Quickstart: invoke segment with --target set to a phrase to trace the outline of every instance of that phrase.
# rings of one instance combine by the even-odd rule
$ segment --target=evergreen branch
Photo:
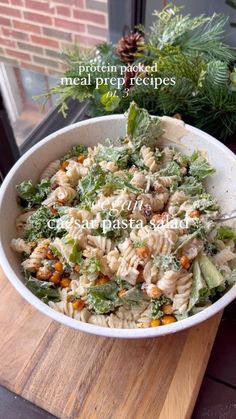
[[[224,61],[229,61],[235,58],[235,56],[227,45],[223,41],[223,35],[228,18],[221,15],[213,14],[213,17],[206,17],[204,14],[197,17],[192,17],[189,14],[184,16],[179,14],[180,8],[172,7],[171,4],[164,8],[161,12],[156,11],[155,14],[157,20],[153,25],[149,34],[149,40],[146,48],[153,46],[161,49],[167,44],[179,47],[184,53],[191,54],[195,52],[198,54],[203,54],[209,57],[209,59],[215,58]]]
[[[215,88],[210,84],[208,82],[204,87],[199,98],[200,107],[199,111],[195,117],[195,122],[196,126],[210,133],[218,138],[225,140],[227,136],[235,132],[236,128],[236,92],[231,92],[227,86]]]
[[[192,32],[191,36],[186,35],[185,39],[182,40],[182,47],[184,51],[191,54],[195,51],[197,53],[201,52],[210,58],[210,59],[215,58],[215,59],[229,62],[236,58],[235,54],[232,51],[223,41],[223,36],[228,18],[221,15],[213,14],[213,16],[204,24],[200,26]]]
[[[154,23],[150,30],[149,36],[149,40],[150,44],[158,47],[162,49],[164,45],[169,44],[173,45],[180,44],[183,37],[205,23],[209,21],[210,18],[203,15],[194,18],[189,15],[184,16],[179,13],[182,8],[173,6],[169,3],[161,12],[155,11],[154,15],[157,19]]]
[[[60,84],[41,96],[46,100],[52,95],[59,96],[58,105],[64,116],[67,112],[67,100],[71,98],[81,101],[89,98],[90,104],[90,115],[95,116],[114,113],[122,113],[127,110],[131,101],[135,101],[137,105],[148,110],[153,115],[172,115],[177,112],[181,113],[185,121],[206,131],[223,140],[231,133],[236,132],[236,74],[231,62],[235,59],[235,55],[225,43],[223,37],[227,18],[214,14],[210,18],[203,15],[196,17],[181,14],[181,7],[168,5],[162,11],[154,13],[156,20],[146,36],[145,48],[137,52],[134,64],[151,65],[155,64],[156,68],[152,74],[139,74],[139,78],[146,77],[147,84],[135,84],[130,88],[129,95],[123,95],[123,91],[108,83],[96,89],[96,79],[101,77],[108,80],[112,77],[116,78],[120,77],[122,63],[117,53],[117,49],[115,45],[107,43],[99,44],[93,49],[88,50],[77,47],[62,52],[62,56],[69,66],[63,75],[72,79],[86,80],[90,72],[90,83],[66,85]],[[150,79],[155,77],[164,78],[164,77],[175,78],[175,85],[162,85],[155,90]],[[114,68],[101,73],[94,67],[96,71],[89,71],[89,66],[114,65]],[[226,2],[230,6],[230,0]]]
[[[236,4],[235,0],[226,0],[225,3],[229,6],[235,9],[236,9]]]
[[[201,76],[202,78],[202,73],[207,70],[207,66],[202,57],[196,55],[192,56],[188,56],[184,54],[179,48],[175,48],[172,52],[167,50],[164,56],[162,53],[157,61],[154,60],[154,64],[156,62],[158,70],[159,73],[166,76],[175,77],[176,79],[180,78],[184,78],[190,80],[197,86],[200,81]]]
[[[227,64],[221,61],[216,60],[218,61],[212,60],[214,61],[210,61],[207,65],[207,69],[205,78],[205,82],[211,84],[212,88],[219,87],[223,87],[229,83],[229,74],[230,76],[229,70]]]
[[[160,91],[158,98],[158,104],[162,114],[171,115],[177,112],[183,115],[184,121],[190,116],[194,116],[198,114],[199,108],[199,104],[197,98],[198,91],[196,90],[196,86],[189,80],[184,78],[176,80],[176,86],[163,86]]]

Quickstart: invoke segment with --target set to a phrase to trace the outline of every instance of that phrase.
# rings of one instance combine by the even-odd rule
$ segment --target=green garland
[[[179,112],[185,121],[208,132],[221,140],[225,140],[228,136],[236,131],[236,70],[234,64],[236,57],[231,48],[222,41],[227,20],[224,16],[215,14],[209,18],[204,15],[196,17],[181,14],[181,8],[169,5],[161,11],[153,12],[157,20],[146,34],[142,27],[145,38],[145,45],[137,52],[134,64],[152,65],[156,64],[156,71],[147,77],[176,77],[176,84],[172,86],[161,85],[156,91],[152,86],[136,85],[131,87],[127,97],[124,93],[124,88],[119,89],[115,86],[109,85],[104,85],[96,89],[96,77],[119,77],[119,70],[124,64],[119,58],[115,45],[105,43],[97,46],[95,50],[83,51],[78,48],[72,51],[67,51],[63,54],[69,68],[63,76],[74,78],[78,76],[80,66],[102,65],[115,65],[117,70],[111,73],[91,73],[91,84],[86,86],[81,85],[75,86],[59,85],[53,88],[44,96],[49,97],[53,94],[59,94],[59,109],[65,116],[67,111],[67,99],[71,98],[81,101],[89,98],[90,104],[90,115],[95,116],[114,113],[123,113],[129,106],[130,102],[134,100],[140,107],[145,108],[151,113],[157,115],[173,115]],[[86,79],[89,75],[85,72],[78,77]]]

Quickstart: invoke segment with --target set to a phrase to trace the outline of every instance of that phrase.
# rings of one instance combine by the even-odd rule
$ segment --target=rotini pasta
[[[218,253],[214,256],[213,255],[213,260],[215,264],[219,266],[224,265],[228,262],[236,258],[236,253],[234,253],[228,248],[224,248]]]
[[[112,328],[123,328],[130,329],[137,328],[137,326],[136,322],[132,320],[119,318],[117,315],[112,313],[108,318],[108,326]]]
[[[80,178],[86,175],[89,169],[82,164],[75,161],[71,159],[72,160],[68,160],[68,164],[69,163],[66,167],[66,175],[71,185],[74,186],[77,184],[79,178]]]
[[[134,174],[130,183],[138,188],[144,189],[146,185],[147,181],[146,176],[142,173],[138,172],[134,172]]]
[[[112,249],[113,245],[111,240],[101,236],[96,236],[88,235],[88,244],[96,247],[102,250],[103,253],[109,253]]]
[[[168,188],[169,187],[177,180],[177,176],[161,176],[158,178],[158,182],[163,185],[163,186]]]
[[[171,271],[171,270],[165,272],[162,277],[157,283],[158,287],[162,290],[167,297],[173,298],[176,291],[177,283],[178,277],[179,279],[180,274],[179,272]]]
[[[16,238],[18,239],[12,239],[11,242],[11,247],[15,252],[20,253],[30,254],[33,247],[34,247],[34,243],[28,242],[20,238]]]
[[[153,212],[157,212],[163,210],[164,207],[166,202],[167,202],[169,196],[168,192],[164,192],[164,193],[155,194],[155,195],[150,193],[144,194],[139,195],[137,199],[137,200],[142,202],[143,207],[147,206],[146,205],[150,206],[150,207]]]
[[[174,154],[174,150],[169,147],[164,147],[163,151],[162,152],[162,161],[164,165],[164,166],[173,160]]]
[[[88,320],[88,323],[90,323],[94,325],[104,327],[108,327],[108,321],[107,323],[108,318],[109,317],[101,314],[97,314],[95,315],[91,315]]]
[[[158,167],[155,160],[155,155],[154,153],[149,147],[143,146],[140,151],[142,157],[145,165],[151,172],[153,172],[157,171],[157,167]]]
[[[28,259],[27,259],[23,262],[22,263],[23,268],[27,271],[34,272],[36,272],[41,265],[44,258],[45,260],[48,248],[48,246],[50,242],[51,241],[47,239],[43,239],[43,240],[39,242],[37,246],[30,255]]]
[[[115,248],[115,249],[108,252],[107,257],[107,262],[110,269],[112,273],[114,273],[118,271],[119,266],[119,262],[120,254],[117,248]]]
[[[154,264],[152,260],[149,260],[146,264],[143,271],[143,277],[145,282],[148,283],[156,283],[158,279],[158,275],[159,273],[158,269]]]
[[[176,287],[177,291],[177,292],[174,297],[173,302],[173,310],[178,312],[182,314],[182,313],[186,311],[187,308],[190,295],[192,286],[192,273],[184,273],[178,278]]]
[[[32,215],[36,212],[34,211],[26,211],[19,215],[16,219],[16,226],[17,232],[20,237],[24,237],[28,227],[29,229],[29,222],[31,215]]]
[[[60,166],[60,160],[56,160],[52,162],[45,168],[40,177],[40,180],[45,179],[51,179],[56,173],[59,170]]]
[[[121,257],[129,264],[134,267],[137,267],[138,265],[143,263],[135,250],[130,239],[126,239],[124,242],[119,245],[118,246],[119,249],[121,253]]]
[[[70,186],[70,180],[66,173],[66,172],[61,169],[57,171],[53,177],[52,175],[51,182],[52,184],[58,186]]]

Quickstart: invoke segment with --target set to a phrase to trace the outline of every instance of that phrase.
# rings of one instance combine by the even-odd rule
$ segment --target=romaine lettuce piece
[[[115,309],[120,303],[117,293],[118,293],[119,287],[116,282],[110,281],[106,283],[101,285],[96,285],[88,288],[87,295],[87,302],[91,310],[98,314],[105,314],[115,310]]]
[[[164,131],[160,127],[161,120],[157,117],[151,118],[147,110],[138,107],[136,103],[132,102],[130,106],[126,115],[127,117],[127,134],[130,138],[135,148],[141,148],[142,144],[147,146],[152,147],[157,145],[157,139],[162,135]]]
[[[114,175],[113,173],[103,171],[100,165],[95,165],[86,176],[82,178],[79,184],[79,193],[81,202],[89,203],[95,199],[98,192],[102,190],[109,190],[122,189],[126,188],[132,192],[137,193],[141,192],[141,190],[132,185],[129,181],[128,173],[124,177]]]
[[[53,238],[57,236],[64,234],[64,230],[57,228],[57,216],[56,218],[46,206],[42,206],[32,214],[29,219],[29,226],[26,232],[26,236],[27,240],[33,241],[43,237],[44,238]]]
[[[121,298],[122,303],[124,303],[132,305],[142,303],[140,302],[144,300],[144,293],[141,291],[140,286],[134,286],[125,292],[125,293]]]
[[[37,184],[33,184],[31,180],[25,181],[18,185],[16,187],[18,194],[23,202],[22,201],[23,206],[27,206],[29,208],[34,207],[32,206],[38,205],[45,199],[51,190],[51,185],[49,180],[43,178],[41,182]]]
[[[114,190],[117,189],[125,189],[125,188],[130,191],[135,193],[139,193],[143,191],[142,190],[136,187],[129,182],[129,178],[126,176],[116,176],[116,175],[112,173],[108,173],[105,178],[105,183],[102,189]]]
[[[190,177],[185,177],[182,184],[178,187],[178,190],[181,190],[185,192],[187,196],[188,195],[192,196],[201,195],[203,192],[203,188],[202,184],[199,180],[192,176],[188,176]]]
[[[164,312],[162,310],[162,306],[165,304],[169,304],[171,303],[171,299],[163,295],[160,298],[156,299],[152,299],[151,302],[150,314],[152,319],[157,319],[163,316],[164,314]]]
[[[235,231],[231,228],[227,226],[220,226],[217,231],[217,234],[216,239],[221,240],[236,240],[236,235]]]
[[[67,264],[81,263],[82,258],[82,254],[80,250],[79,250],[76,242],[71,236],[67,235],[61,238],[56,237],[54,241],[50,244],[50,248],[55,255],[60,255],[64,260]]]
[[[52,282],[44,281],[39,280],[31,276],[27,280],[26,284],[27,288],[36,296],[41,299],[44,303],[48,304],[49,301],[57,302],[60,301],[60,295],[58,289]]]
[[[191,225],[190,224],[189,230],[190,234],[197,232],[197,236],[202,239],[206,239],[207,234],[207,230],[206,227],[200,219],[195,219]]]
[[[226,278],[225,278],[227,283],[231,286],[235,284],[236,282],[236,268],[234,269],[233,269],[231,273],[226,276]]]
[[[203,179],[212,174],[215,173],[215,169],[208,163],[206,159],[201,156],[199,156],[193,161],[192,161],[189,167],[189,173],[190,175],[202,180]]]
[[[99,189],[103,186],[104,186],[105,180],[105,173],[100,166],[101,165],[94,165],[87,175],[83,177],[79,183],[79,187],[80,201],[83,202],[89,202],[95,199],[97,193]]]
[[[91,256],[93,257],[88,258],[85,260],[86,264],[82,264],[82,266],[81,271],[88,274],[92,274],[97,273],[101,271],[101,265],[100,260],[95,256]],[[104,289],[106,289],[105,286]]]
[[[180,181],[181,175],[180,166],[174,161],[170,162],[169,162],[167,166],[163,169],[161,169],[158,173],[159,176],[177,176],[179,179]]]
[[[117,147],[111,146],[108,147],[104,146],[100,146],[98,151],[96,155],[95,156],[95,160],[96,162],[107,161],[114,162],[119,168],[123,169],[127,168],[130,156],[130,149],[124,146],[120,147],[116,146]]]
[[[219,206],[216,201],[211,195],[212,194],[204,193],[199,196],[195,197],[193,204],[194,208],[199,210],[202,211],[207,211],[205,210],[212,211],[218,211],[219,207]]]
[[[87,156],[88,152],[88,147],[84,145],[75,145],[63,156],[62,161],[68,160],[69,159],[73,157],[76,157],[82,154],[83,155]]]
[[[153,260],[155,265],[155,266],[162,270],[166,271],[167,270],[180,271],[181,267],[180,263],[176,257],[175,255],[156,255]]]
[[[191,270],[193,274],[193,280],[191,292],[187,311],[189,311],[198,303],[200,299],[204,298],[208,298],[209,294],[208,286],[207,285],[203,277],[199,264],[198,259],[195,259],[195,260],[192,265]]]
[[[224,284],[225,280],[223,276],[222,275],[211,261],[206,255],[202,255],[198,257],[198,260],[201,272],[208,287],[210,289],[218,287]]]

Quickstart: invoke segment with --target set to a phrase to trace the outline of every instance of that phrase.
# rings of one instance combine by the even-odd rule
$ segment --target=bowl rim
[[[218,300],[210,306],[200,312],[180,321],[158,328],[148,328],[126,329],[111,328],[94,325],[76,320],[54,310],[44,303],[30,291],[27,288],[20,278],[16,275],[9,262],[6,256],[1,238],[0,239],[0,260],[3,272],[14,287],[25,300],[32,305],[42,313],[54,320],[64,325],[83,332],[105,337],[133,339],[134,338],[145,338],[156,337],[178,332],[197,325],[215,315],[236,298],[236,284],[230,289]],[[69,131],[75,130],[79,127],[94,124],[102,120],[125,120],[124,114],[113,114],[115,115],[102,116],[75,123],[54,132],[40,141],[23,154],[11,169],[5,178],[0,189],[0,216],[1,214],[2,202],[12,177],[24,161],[28,160],[31,154],[32,154],[56,137]],[[199,136],[204,137],[211,143],[216,144],[221,150],[236,161],[236,155],[223,144],[210,135],[199,129],[185,123],[186,129],[190,132],[194,133]]]

